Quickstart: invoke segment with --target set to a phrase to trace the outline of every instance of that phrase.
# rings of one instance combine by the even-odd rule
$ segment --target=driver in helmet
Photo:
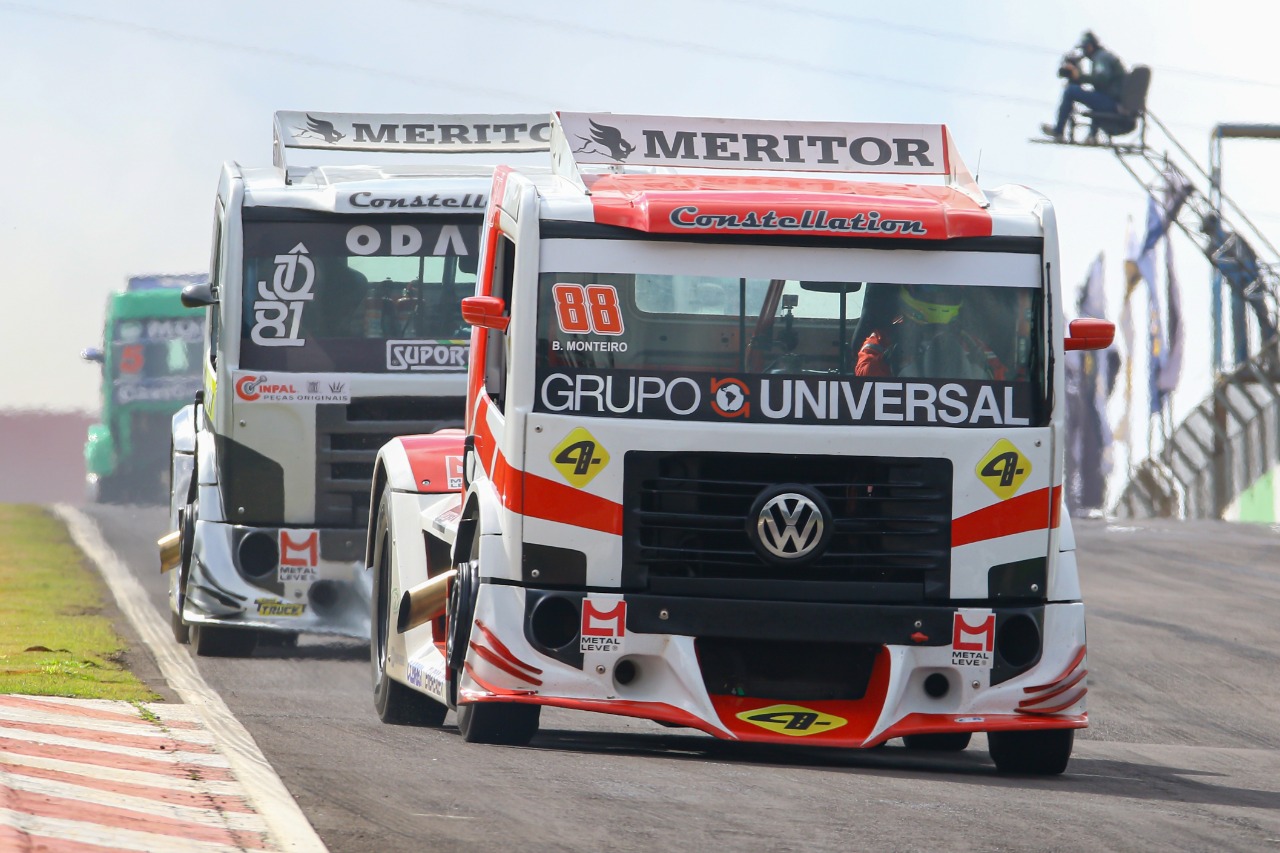
[[[962,287],[926,284],[902,285],[899,294],[899,315],[889,326],[872,330],[861,346],[855,369],[857,376],[880,377],[886,376],[949,379],[1005,380],[1007,371],[994,352],[983,342],[962,328],[959,322],[964,292]]]

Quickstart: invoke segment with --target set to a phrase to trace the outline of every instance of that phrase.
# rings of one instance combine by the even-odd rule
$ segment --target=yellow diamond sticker
[[[746,711],[736,714],[737,718],[770,731],[789,736],[800,737],[832,731],[845,725],[849,722],[844,718],[796,705],[779,704],[758,709]]]
[[[1013,496],[1029,476],[1032,468],[1028,459],[1008,439],[1000,439],[977,465],[976,471],[980,479],[1002,500]]]
[[[599,473],[607,466],[610,456],[601,444],[584,428],[579,427],[570,432],[566,438],[551,451],[551,461],[569,483],[578,488],[583,488]]]

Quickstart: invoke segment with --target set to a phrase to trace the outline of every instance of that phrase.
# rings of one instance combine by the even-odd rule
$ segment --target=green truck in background
[[[125,290],[111,294],[107,303],[102,347],[83,350],[82,358],[102,365],[102,400],[100,420],[89,428],[84,452],[88,498],[102,503],[163,503],[168,497],[171,415],[192,400],[201,384],[201,351],[204,321],[202,310],[184,308],[179,300],[183,286],[208,282],[206,274],[132,275]]]

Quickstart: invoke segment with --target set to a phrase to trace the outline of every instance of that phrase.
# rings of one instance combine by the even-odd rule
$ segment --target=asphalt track
[[[868,751],[764,747],[731,743],[646,722],[568,711],[544,710],[542,730],[528,748],[468,745],[457,734],[451,715],[441,730],[386,726],[373,713],[366,645],[304,638],[297,649],[260,649],[248,660],[196,658],[199,670],[256,740],[331,852],[347,851],[636,850],[852,851],[857,850],[1280,850],[1280,529],[1215,523],[1076,521],[1088,614],[1091,728],[1079,734],[1068,773],[1052,779],[997,775],[980,736],[960,755],[927,755],[892,745]],[[153,543],[166,523],[160,508],[90,507],[109,543],[137,574],[163,616],[166,606]]]

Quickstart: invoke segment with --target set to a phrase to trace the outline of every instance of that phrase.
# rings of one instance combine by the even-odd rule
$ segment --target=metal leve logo
[[[762,556],[772,561],[788,563],[805,561],[820,554],[829,540],[832,530],[832,521],[824,499],[814,490],[798,485],[785,485],[763,493],[757,499],[749,517],[748,534]]]
[[[775,733],[795,737],[800,737],[832,731],[847,724],[847,719],[797,705],[780,704],[738,713],[737,718]]]

